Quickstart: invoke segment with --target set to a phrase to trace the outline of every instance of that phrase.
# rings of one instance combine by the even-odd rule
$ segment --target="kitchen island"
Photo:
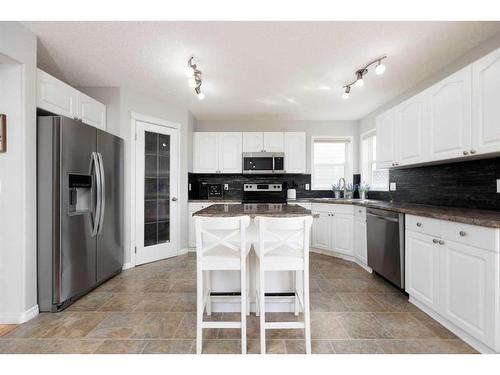
[[[311,211],[295,204],[256,204],[215,204],[193,213],[193,217],[234,217],[247,215],[252,219],[246,237],[251,241],[257,240],[255,223],[253,219],[257,216],[280,217],[284,218],[306,216],[315,216]],[[239,297],[234,296],[240,291],[239,272],[233,271],[212,271],[211,275],[212,291],[212,312],[236,312],[240,310]],[[293,286],[293,276],[291,272],[266,272],[266,295],[270,296],[266,300],[266,311],[273,312],[292,312],[294,307],[292,294]],[[249,276],[249,285],[250,311],[255,311],[255,281],[256,259],[253,250],[249,254],[250,259],[248,272]]]

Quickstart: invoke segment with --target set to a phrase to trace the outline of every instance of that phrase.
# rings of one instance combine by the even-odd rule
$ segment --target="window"
[[[351,140],[345,138],[323,137],[312,137],[312,190],[331,190],[333,184],[337,184],[340,178],[345,178],[347,182],[352,180],[351,176],[352,174]]]
[[[387,169],[382,169],[378,170],[376,167],[376,135],[375,131],[371,131],[362,135],[361,147],[362,151],[361,156],[361,180],[369,185],[371,190],[378,191],[388,191],[389,179],[389,174]]]

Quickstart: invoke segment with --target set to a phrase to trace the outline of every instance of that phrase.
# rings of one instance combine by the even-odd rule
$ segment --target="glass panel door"
[[[171,140],[169,135],[145,131],[144,155],[145,159],[144,166],[144,247],[170,242],[170,144]]]

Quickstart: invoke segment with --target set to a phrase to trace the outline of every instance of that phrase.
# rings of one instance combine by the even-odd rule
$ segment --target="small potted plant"
[[[335,200],[340,198],[340,194],[342,190],[341,187],[340,183],[337,183],[332,185],[332,190],[334,193]]]
[[[364,182],[363,183],[359,185],[358,190],[360,195],[360,199],[365,200],[368,192],[370,190],[370,186]]]
[[[348,183],[346,186],[344,196],[345,199],[352,199],[353,197],[353,193],[356,187],[356,186],[351,183]]]

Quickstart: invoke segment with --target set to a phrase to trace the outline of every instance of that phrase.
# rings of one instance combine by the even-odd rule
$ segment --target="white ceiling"
[[[187,108],[200,120],[211,119],[259,118],[337,120],[359,119],[413,86],[483,41],[500,31],[500,22],[337,22],[24,22],[26,26],[38,35],[50,58],[70,83],[76,86],[126,86],[160,99],[172,105]],[[375,58],[387,53],[386,72],[382,77],[370,72],[362,89],[353,88],[349,101],[341,99],[342,85],[353,79],[355,70]],[[205,101],[199,101],[187,83],[185,72],[187,60],[191,54],[195,54],[196,62],[203,73],[203,90],[206,94]]]

